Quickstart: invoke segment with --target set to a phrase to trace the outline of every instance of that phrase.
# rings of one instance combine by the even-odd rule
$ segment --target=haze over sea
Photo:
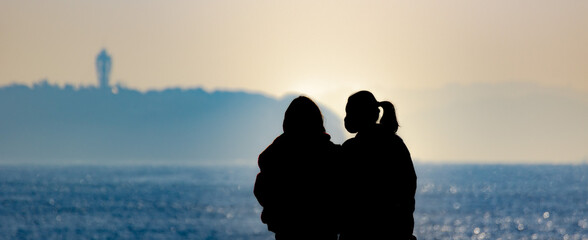
[[[143,92],[117,85],[109,85],[108,71],[99,72],[100,87],[77,88],[70,85],[62,87],[44,81],[32,86],[16,84],[0,88],[0,187],[0,239],[160,239],[245,240],[274,239],[259,219],[261,208],[252,193],[257,168],[253,166],[256,156],[280,133],[284,110],[294,95],[278,99],[259,94],[235,91],[206,91],[202,88],[186,89],[169,89]],[[579,165],[470,165],[421,163],[416,165],[418,183],[414,234],[420,239],[562,239],[588,240],[588,166],[586,160],[572,161],[566,159],[586,150],[576,146],[585,142],[585,109],[582,104],[554,105],[569,106],[566,111],[575,113],[561,115],[577,117],[566,119],[568,130],[551,134],[522,127],[525,138],[532,138],[539,133],[550,137],[537,137],[534,142],[501,136],[501,142],[510,149],[530,151],[532,156],[546,156],[540,149],[558,156],[558,163],[575,162]],[[495,130],[466,123],[482,123],[475,117],[463,123],[443,116],[459,116],[442,108],[409,123],[427,133],[426,139],[432,139],[436,148],[453,148],[456,154],[475,150],[463,145],[440,141],[433,136],[457,136],[478,141],[480,136],[493,136],[469,129]],[[328,108],[322,108],[327,131],[331,134],[333,142],[340,143],[345,140],[341,119]],[[409,133],[403,134],[415,156],[423,155],[422,149],[432,149]],[[538,126],[559,126],[555,124],[540,124],[534,112],[519,119],[520,124],[534,123]],[[491,146],[481,142],[482,152],[505,153],[490,137]],[[433,134],[438,130],[452,129],[438,126],[458,126],[448,134]],[[418,125],[421,119],[431,119],[435,116],[435,124]],[[470,109],[456,103],[453,109]],[[537,162],[528,157],[518,162]],[[476,138],[467,136],[462,133],[474,134]],[[559,135],[566,135],[564,144]],[[492,116],[512,116],[507,113]],[[483,118],[487,115],[473,115]]]
[[[0,239],[221,239],[242,240],[274,239],[259,219],[261,209],[251,191],[258,168],[251,166],[210,167],[162,166],[35,166],[1,165],[0,170]],[[446,165],[416,164],[416,170],[419,177],[416,198],[415,235],[421,239],[588,239],[588,165]]]

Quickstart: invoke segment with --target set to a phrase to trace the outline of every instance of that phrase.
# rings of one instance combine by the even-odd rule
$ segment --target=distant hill
[[[229,163],[255,163],[258,154],[280,134],[284,111],[295,96],[289,96],[278,100],[258,94],[222,91],[208,92],[201,89],[172,89],[144,92],[119,87],[116,94],[109,90],[94,88],[75,89],[69,85],[63,88],[43,82],[32,87],[16,85],[0,88],[0,163],[155,163],[189,163],[200,164]],[[341,143],[344,138],[341,119],[321,105],[327,130],[332,136],[334,142]]]
[[[407,90],[399,90],[389,94],[396,105],[401,127],[399,133],[404,139],[409,147],[412,155],[428,161],[445,162],[528,163],[577,163],[588,162],[588,92],[566,88],[559,88],[522,82],[453,84],[438,88]]]

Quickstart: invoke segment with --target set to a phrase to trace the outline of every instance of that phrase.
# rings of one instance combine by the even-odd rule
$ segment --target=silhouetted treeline
[[[57,87],[43,82],[32,87],[16,85],[0,88],[0,162],[52,161],[113,162],[125,161],[140,162],[152,161],[163,162],[223,163],[243,159],[256,159],[258,153],[280,132],[283,113],[293,96],[288,96],[278,100],[261,95],[242,92],[207,92],[201,89],[169,89],[161,91],[149,91],[144,93],[131,89],[119,87],[116,94],[109,90],[90,88]],[[341,120],[324,108],[326,127],[336,141],[342,142],[343,136]]]

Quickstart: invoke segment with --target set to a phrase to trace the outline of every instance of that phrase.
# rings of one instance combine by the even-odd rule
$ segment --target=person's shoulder
[[[330,134],[326,133],[322,133],[319,138],[322,142],[328,145],[333,146],[340,146],[340,144],[338,144],[334,143],[331,139],[332,139]]]
[[[353,144],[353,142],[357,141],[354,139],[356,138],[351,138],[347,139],[346,141],[344,141],[342,145],[344,146],[346,145]]]
[[[279,149],[284,145],[284,141],[286,141],[284,134],[283,134],[279,136],[264,150],[262,152],[259,156],[259,159],[266,158],[269,156],[267,155],[272,155],[275,153],[273,152],[280,151],[277,149]]]
[[[391,134],[387,136],[386,135],[385,141],[387,145],[392,145],[393,148],[405,148],[406,146],[403,139],[399,136],[396,134]]]
[[[342,147],[342,144],[338,144],[331,142],[330,141],[330,146],[333,148],[338,149]]]
[[[342,145],[342,146],[344,149],[348,149],[354,147],[358,144],[358,139],[354,137],[352,138],[350,138],[345,141]]]
[[[337,153],[341,151],[342,149],[342,145],[340,144],[333,143],[333,142],[329,140],[327,144],[327,149],[331,152]]]
[[[410,159],[410,152],[407,146],[402,138],[396,134],[395,134],[393,138],[393,148],[402,153]]]
[[[391,139],[400,143],[404,143],[404,140],[397,134],[393,134],[391,138]]]
[[[398,135],[396,134],[395,133],[393,138],[396,143],[397,141],[397,144],[401,145],[405,147],[406,147],[406,144],[404,140]]]

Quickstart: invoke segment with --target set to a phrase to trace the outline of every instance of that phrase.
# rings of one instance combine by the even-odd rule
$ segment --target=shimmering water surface
[[[0,239],[248,239],[273,239],[273,234],[269,233],[259,219],[261,209],[251,192],[257,167],[101,167],[91,166],[51,167],[0,166]],[[418,182],[415,235],[420,239],[579,239],[588,240],[588,166],[560,166],[538,165],[512,166],[508,165],[417,165]]]

